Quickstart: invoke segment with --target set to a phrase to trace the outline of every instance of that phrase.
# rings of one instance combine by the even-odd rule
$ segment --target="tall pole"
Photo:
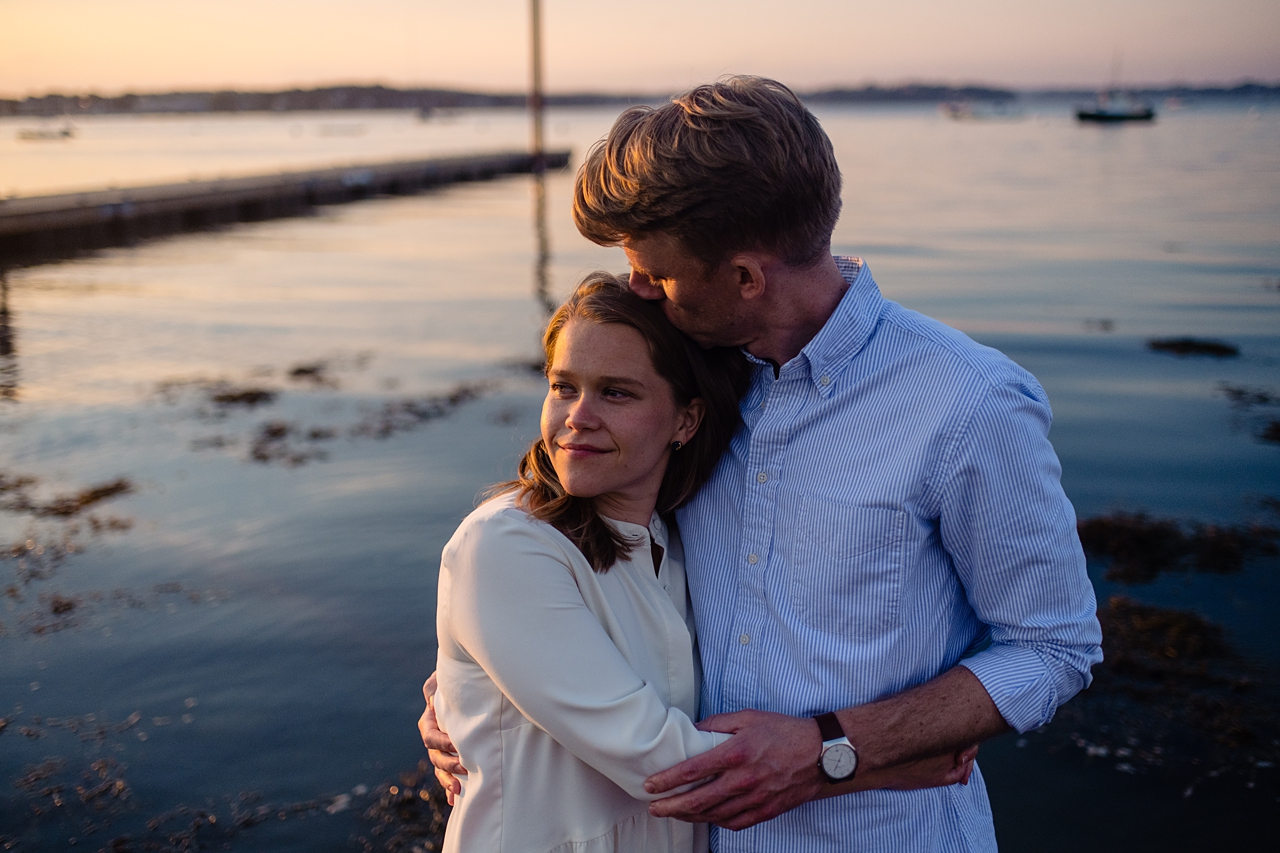
[[[531,0],[531,86],[529,100],[532,126],[531,130],[532,168],[534,175],[534,193],[536,248],[534,283],[535,296],[548,316],[554,312],[557,304],[550,298],[548,271],[550,251],[545,179],[546,164],[544,143],[541,16],[541,0]]]
[[[543,92],[541,19],[540,0],[531,0],[531,89],[529,99],[532,124],[532,145],[533,167],[535,174],[542,174],[545,170],[545,155],[543,125]]]

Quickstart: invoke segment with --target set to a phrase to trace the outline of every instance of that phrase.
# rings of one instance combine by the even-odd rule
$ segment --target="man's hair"
[[[689,252],[712,268],[739,250],[769,250],[791,265],[803,266],[819,259],[828,249],[841,204],[841,178],[831,143],[816,119],[785,85],[762,77],[735,76],[691,90],[659,108],[632,107],[621,114],[606,137],[591,149],[576,178],[573,215],[580,233],[600,245],[611,245],[661,232],[674,236]]]

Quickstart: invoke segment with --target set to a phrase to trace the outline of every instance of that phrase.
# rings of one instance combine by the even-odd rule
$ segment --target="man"
[[[653,814],[714,823],[713,850],[730,851],[995,850],[986,792],[975,766],[969,784],[917,788],[911,762],[956,752],[1010,728],[1025,732],[1049,721],[1057,707],[1085,686],[1100,655],[1096,605],[1048,434],[1050,407],[1036,379],[1003,356],[938,323],[885,300],[860,259],[831,257],[830,240],[839,211],[841,182],[830,141],[789,89],[773,81],[740,77],[696,89],[659,109],[629,109],[590,154],[576,181],[574,216],[581,233],[600,245],[622,245],[631,264],[631,289],[660,302],[670,321],[704,346],[741,346],[758,367],[742,408],[745,422],[707,487],[679,514],[703,664],[702,727],[736,734],[728,743],[650,778],[651,794],[710,777],[705,785],[652,803]],[[424,740],[436,749],[448,743],[424,717]],[[968,774],[963,752],[946,783]]]

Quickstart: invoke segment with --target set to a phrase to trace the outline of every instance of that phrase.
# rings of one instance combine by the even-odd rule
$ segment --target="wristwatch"
[[[858,763],[858,753],[846,736],[835,714],[830,712],[815,716],[823,742],[818,765],[820,770],[829,783],[833,784],[850,780],[854,777]]]

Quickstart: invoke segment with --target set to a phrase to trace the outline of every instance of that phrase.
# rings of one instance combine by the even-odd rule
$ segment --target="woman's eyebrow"
[[[645,387],[645,382],[641,379],[633,376],[617,375],[601,375],[584,377],[594,382],[611,385],[625,385],[637,387]],[[547,371],[547,377],[553,377],[580,378],[579,374],[570,369],[560,368],[552,368]]]
[[[643,387],[645,383],[640,379],[634,377],[620,376],[602,376],[598,379],[604,384],[619,385],[627,385]]]

